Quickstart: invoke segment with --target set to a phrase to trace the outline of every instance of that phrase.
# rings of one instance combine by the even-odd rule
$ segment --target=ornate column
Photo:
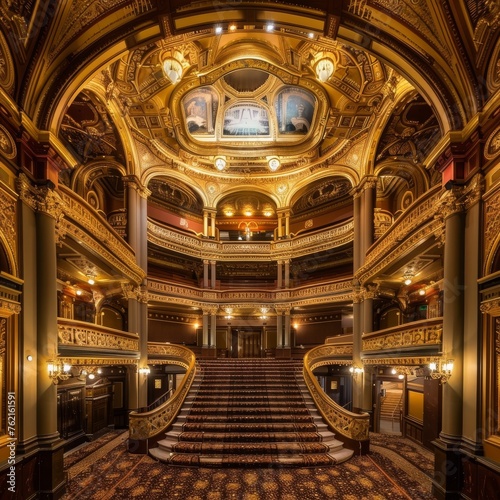
[[[276,315],[276,320],[277,328],[276,326],[277,344],[277,349],[282,349],[283,347],[283,309],[280,307],[275,307]]]
[[[287,210],[285,213],[285,236],[287,236],[287,238],[290,234],[290,211]]]
[[[373,305],[374,299],[377,295],[378,284],[368,284],[365,288],[362,295],[363,297],[362,309],[363,319],[363,325],[362,336],[373,331]],[[372,399],[372,380],[373,368],[368,365],[364,365],[363,382],[363,393],[362,404],[363,411],[367,412],[371,414],[373,410]]]
[[[362,208],[362,242],[363,240],[362,249],[362,261],[364,257],[368,249],[373,243],[374,227],[374,214],[376,195],[377,177],[368,176],[364,178],[361,204]]]
[[[284,261],[285,266],[284,273],[284,285],[285,289],[288,289],[290,285],[290,260],[288,259]]]
[[[277,263],[277,288],[280,289],[283,287],[283,261],[279,260]]]
[[[210,344],[209,342],[210,347],[216,349],[216,336],[217,316],[217,312],[218,308],[215,307],[211,309],[211,317],[210,338]]]
[[[216,211],[211,211],[210,216],[211,214],[211,225],[210,230],[209,237],[215,238],[216,236]]]
[[[359,286],[355,286],[353,293],[353,368],[362,368],[361,353],[362,349],[363,307],[362,306],[363,291]],[[353,405],[353,409],[359,410],[363,409],[364,404],[363,393],[363,373],[357,374],[353,373],[353,393],[352,397]]]
[[[216,357],[216,323],[217,317],[218,305],[213,305],[209,306],[203,307],[203,334],[202,357],[205,358],[211,358]]]
[[[442,429],[438,439],[434,441],[435,449],[435,471],[433,483],[433,492],[437,497],[444,498],[451,494],[459,494],[461,486],[461,457],[460,448],[462,441],[463,405],[463,392],[464,388],[463,377],[464,319],[463,311],[464,305],[464,247],[465,243],[464,206],[462,199],[463,188],[453,185],[450,190],[445,191],[440,208],[440,212],[445,228],[443,296],[443,340],[442,345],[443,357],[453,361],[453,371],[450,379],[442,387]]]
[[[209,347],[209,320],[210,308],[204,307],[202,310],[203,314],[202,327],[203,328],[202,333],[202,348],[205,349]]]
[[[217,261],[213,260],[211,262],[210,260],[211,273],[211,277],[210,275],[211,281],[211,289],[215,289],[216,287],[216,262]]]
[[[281,239],[283,236],[283,218],[284,214],[283,211],[279,211],[277,212],[278,224],[278,239]]]
[[[18,186],[25,216],[30,208],[34,214],[34,219],[30,217],[34,225],[34,240],[32,244],[30,259],[34,265],[36,272],[36,295],[32,296],[36,319],[36,352],[34,356],[36,364],[36,378],[30,382],[36,385],[36,401],[32,403],[35,410],[37,442],[39,461],[40,494],[46,498],[61,496],[65,488],[63,469],[64,442],[60,437],[57,427],[57,389],[48,373],[48,361],[57,359],[58,352],[58,327],[56,234],[58,234],[58,226],[63,216],[62,201],[54,189],[54,185],[49,181],[39,187],[32,187],[26,177],[22,176],[19,180]],[[26,240],[25,245],[30,243]]]
[[[209,287],[209,262],[208,260],[204,260],[203,263],[203,288],[208,289]]]
[[[291,326],[291,309],[289,308],[285,310],[285,314],[284,335],[284,347],[287,348],[291,348],[290,336]]]
[[[203,212],[203,236],[208,237],[208,212],[209,211],[205,210]]]
[[[464,258],[465,265],[464,272],[464,323],[463,366],[463,401],[468,401],[468,406],[464,405],[463,410],[462,446],[466,447],[473,455],[483,455],[481,423],[479,403],[481,399],[480,392],[480,374],[477,365],[480,356],[479,297],[478,280],[480,276],[479,264],[482,260],[479,243],[483,238],[481,223],[481,217],[482,207],[481,198],[484,191],[484,180],[482,175],[477,174],[466,188],[465,197],[465,239]]]
[[[361,265],[362,235],[362,231],[361,200],[361,193],[356,190],[352,190],[353,200],[353,205],[354,203],[353,212],[354,238],[353,245],[353,261],[354,273]]]
[[[150,191],[143,187],[135,176],[123,179],[127,190],[127,195],[129,219],[129,243],[135,252],[137,263],[144,272],[145,279],[135,289],[131,283],[125,292],[128,299],[129,331],[139,333],[139,360],[138,367],[143,368],[147,367],[148,357],[147,351],[148,341],[148,319],[147,304],[148,300],[147,285],[147,201]],[[147,375],[137,375],[137,407],[147,406]],[[134,388],[130,387],[130,396],[133,397],[135,392]]]

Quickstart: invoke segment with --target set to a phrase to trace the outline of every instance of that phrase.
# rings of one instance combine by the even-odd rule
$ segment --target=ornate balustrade
[[[148,220],[148,240],[161,247],[202,259],[241,260],[249,258],[250,253],[252,260],[264,261],[296,258],[314,252],[318,252],[342,246],[353,240],[354,232],[354,225],[352,219],[329,228],[278,241],[268,242],[223,242],[205,239],[166,227],[155,221]]]
[[[439,200],[442,194],[442,186],[435,186],[413,203],[394,223],[368,250],[364,264],[356,273],[356,278],[360,283],[364,283],[372,277],[381,271],[402,254],[412,247],[429,237],[438,235],[443,223],[435,217],[439,208]]]
[[[130,246],[122,239],[111,225],[99,216],[95,210],[80,197],[63,185],[58,186],[58,192],[62,200],[62,207],[64,215],[59,224],[63,234],[69,234],[95,253],[102,256],[107,262],[134,283],[140,283],[145,275],[144,271],[137,265],[134,252]]]
[[[58,318],[58,341],[60,350],[78,352],[85,354],[86,352],[93,353],[97,350],[101,352],[107,351],[110,355],[114,352],[120,355],[137,356],[139,349],[139,339],[138,334],[126,332],[109,328],[94,324],[80,321]]]
[[[148,279],[148,301],[153,302],[163,302],[189,304],[194,307],[202,307],[206,301],[216,301],[220,303],[235,303],[239,302],[243,304],[248,301],[277,302],[287,302],[294,306],[302,306],[310,304],[341,302],[352,300],[352,279],[325,283],[317,283],[313,285],[292,289],[265,290],[259,289],[239,289],[233,288],[229,290],[201,289],[185,285],[171,283],[165,280]]]
[[[151,363],[175,364],[186,368],[186,373],[172,397],[158,407],[150,411],[141,413],[131,412],[129,416],[129,452],[134,453],[147,453],[149,446],[155,443],[169,427],[173,422],[181,408],[185,398],[190,389],[196,373],[196,361],[195,354],[188,348],[178,345],[148,343],[148,357]]]
[[[400,356],[402,351],[409,351],[413,352],[419,350],[427,351],[432,350],[436,352],[441,351],[443,322],[443,318],[433,318],[435,319],[423,320],[414,322],[367,334],[364,335],[362,341],[362,350],[365,354],[371,352],[382,353],[389,350],[396,356]]]
[[[357,452],[367,453],[369,446],[369,415],[365,413],[359,414],[351,412],[340,406],[327,396],[320,386],[312,371],[316,368],[328,364],[350,364],[352,356],[352,343],[346,342],[345,344],[325,345],[319,346],[308,351],[305,356],[303,372],[305,381],[318,409],[327,423],[338,439],[343,441],[346,447],[353,449]],[[339,357],[343,355],[342,350],[345,350],[345,357],[342,361]]]

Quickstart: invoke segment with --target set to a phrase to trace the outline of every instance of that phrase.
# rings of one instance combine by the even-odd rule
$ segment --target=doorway
[[[390,434],[402,435],[403,394],[403,381],[386,380],[380,379],[376,381],[377,398],[376,396],[376,407],[377,411],[375,420],[376,424],[375,432]]]
[[[262,329],[232,329],[232,357],[243,358],[260,358],[262,350],[261,348],[262,344]]]

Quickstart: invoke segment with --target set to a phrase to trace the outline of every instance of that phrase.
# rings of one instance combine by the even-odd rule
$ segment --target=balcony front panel
[[[148,220],[148,241],[162,248],[170,250],[196,258],[225,261],[237,261],[242,260],[265,261],[295,258],[343,246],[352,242],[354,235],[354,224],[352,220],[320,231],[274,242],[222,242],[202,238],[165,227],[154,221]]]
[[[423,320],[405,324],[371,333],[364,335],[362,341],[362,350],[364,357],[375,355],[390,355],[399,356],[404,352],[409,354],[417,352],[430,352],[436,354],[441,351],[442,341],[443,320],[441,317],[430,320]]]
[[[137,265],[134,252],[130,246],[122,239],[110,225],[99,216],[93,208],[69,189],[61,185],[58,189],[63,202],[64,217],[60,222],[60,227],[63,233],[71,236],[92,252],[102,257],[107,263],[134,283],[140,283],[145,275],[144,271]]]
[[[71,353],[80,355],[93,354],[97,353],[112,356],[115,354],[137,357],[139,350],[139,339],[138,334],[121,331],[85,322],[66,319],[58,318],[58,337],[59,349],[66,356]]]

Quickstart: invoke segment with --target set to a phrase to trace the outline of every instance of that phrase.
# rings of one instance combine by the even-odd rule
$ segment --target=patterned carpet
[[[324,500],[328,499],[343,500],[431,500],[431,477],[433,466],[433,457],[431,453],[408,440],[400,437],[378,434],[371,434],[371,454],[364,456],[357,456],[345,463],[329,467],[282,469],[230,469],[196,468],[168,466],[145,455],[131,455],[126,450],[127,433],[112,432],[65,455],[65,472],[68,482],[64,500],[85,499],[217,500]]]

